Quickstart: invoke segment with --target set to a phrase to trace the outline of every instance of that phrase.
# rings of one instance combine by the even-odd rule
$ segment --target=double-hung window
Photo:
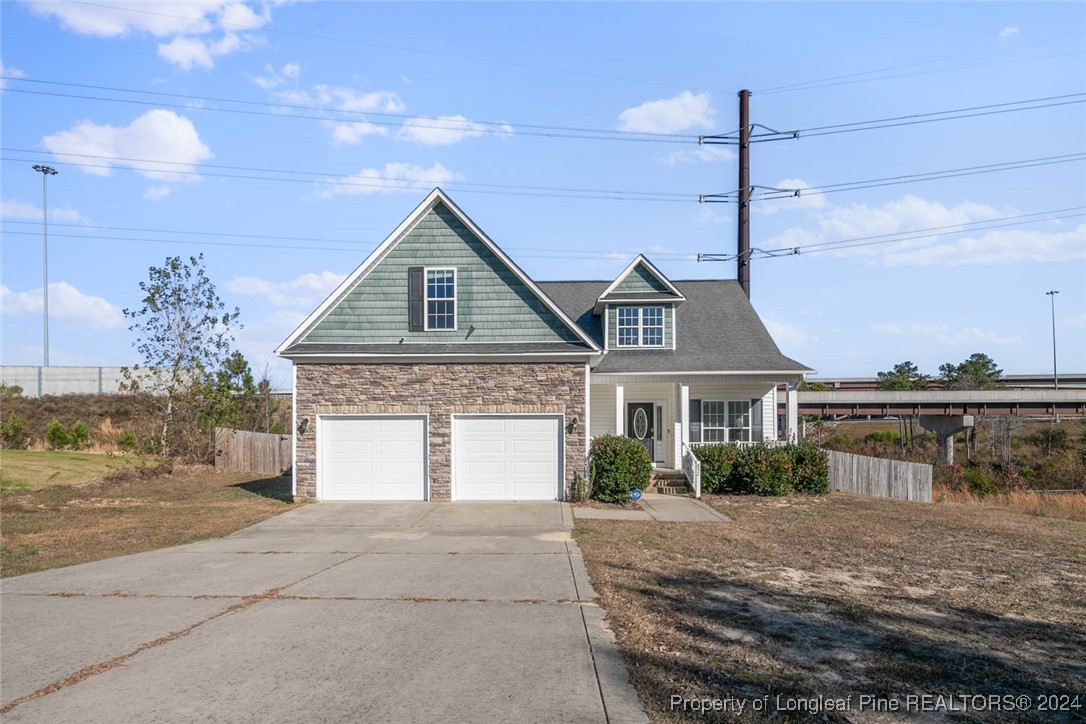
[[[425,278],[426,286],[425,294],[426,310],[426,330],[453,330],[457,329],[456,318],[456,269],[427,269]]]
[[[707,442],[735,442],[751,440],[751,428],[750,405],[749,401],[702,401],[702,441]]]
[[[664,306],[647,306],[645,307],[617,307],[617,347],[662,347],[664,343]]]

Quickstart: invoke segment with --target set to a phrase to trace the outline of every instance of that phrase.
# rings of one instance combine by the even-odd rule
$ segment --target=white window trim
[[[753,442],[753,410],[750,400],[745,399],[701,400],[701,438],[703,443],[708,442],[715,443],[748,442],[741,440],[732,440],[730,430],[735,429],[744,429],[748,431],[748,440]],[[743,428],[734,428],[728,425],[729,419],[729,403],[745,403],[747,407],[747,417],[748,425]],[[719,403],[724,405],[724,427],[710,427],[706,426],[705,405],[713,403]],[[726,439],[722,440],[706,441],[706,429],[717,430],[724,430]]]
[[[458,331],[458,275],[456,267],[424,267],[423,271],[424,331]],[[453,306],[453,328],[431,328],[429,324],[429,315],[428,310],[430,301],[450,301],[449,299],[439,298],[431,299],[428,294],[428,276],[430,272],[451,272],[453,276],[453,295],[451,299]]]
[[[627,348],[643,348],[662,349],[666,348],[665,342],[666,336],[666,323],[667,305],[648,305],[642,306],[622,305],[616,307],[615,321],[616,337],[616,347]],[[646,309],[661,309],[661,322],[659,326],[661,333],[661,344],[643,344],[643,334],[646,327],[644,323],[644,313]],[[637,321],[636,328],[637,332],[636,343],[632,344],[623,344],[620,332],[619,320],[623,309],[632,309],[637,310],[636,317]],[[656,324],[651,326],[655,328]]]

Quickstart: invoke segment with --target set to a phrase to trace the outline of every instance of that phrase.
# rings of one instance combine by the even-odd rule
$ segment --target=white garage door
[[[462,500],[553,500],[558,497],[562,455],[561,417],[501,416],[454,418],[453,433],[454,455],[454,498]]]
[[[424,417],[389,417],[368,416],[364,417],[322,417],[320,426],[321,460],[319,497],[324,500],[424,500],[424,485],[426,477],[426,423]]]

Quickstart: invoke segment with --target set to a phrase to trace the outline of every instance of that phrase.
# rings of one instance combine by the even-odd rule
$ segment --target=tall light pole
[[[47,240],[47,178],[51,175],[58,175],[58,171],[53,168],[45,165],[35,164],[32,169],[43,174],[43,329],[44,351],[44,366],[49,367],[48,307],[48,263]]]
[[[1053,359],[1053,368],[1054,388],[1058,390],[1057,358],[1056,355],[1056,332],[1054,306],[1055,295],[1060,292],[1057,290],[1052,290],[1045,293],[1051,298],[1052,318]]]

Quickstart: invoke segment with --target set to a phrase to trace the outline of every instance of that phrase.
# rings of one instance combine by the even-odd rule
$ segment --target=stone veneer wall
[[[586,433],[585,384],[585,363],[531,363],[485,364],[442,363],[434,364],[296,364],[296,420],[309,419],[305,433],[296,436],[297,454],[295,469],[296,500],[316,499],[316,416],[326,414],[429,414],[429,499],[444,502],[451,499],[451,415],[464,413],[485,414],[564,414],[567,427],[564,441],[565,463],[565,499],[571,498],[577,479],[585,476]],[[574,415],[579,419],[573,431],[567,429]]]

